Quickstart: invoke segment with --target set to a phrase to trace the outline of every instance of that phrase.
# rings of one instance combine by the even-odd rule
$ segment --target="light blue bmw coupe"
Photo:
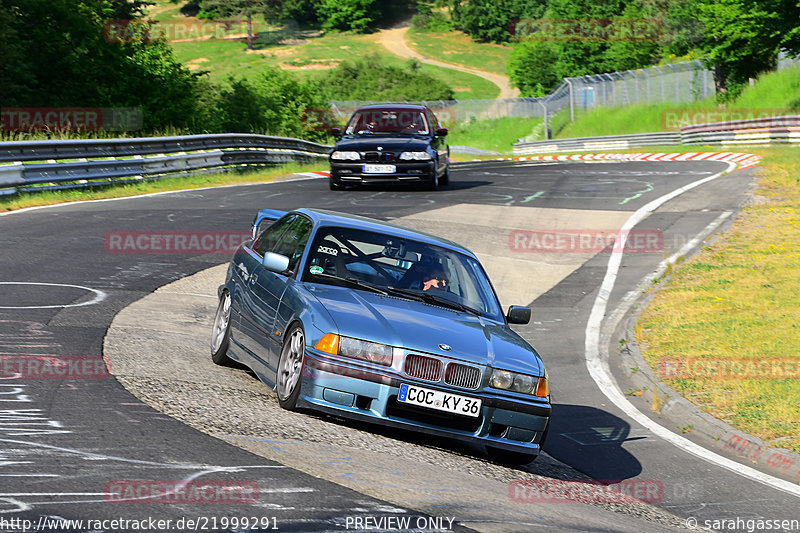
[[[232,257],[224,284],[219,287],[219,302],[212,333],[212,360],[222,366],[235,360],[251,368],[261,381],[276,390],[279,403],[285,409],[305,407],[344,417],[481,443],[493,459],[523,465],[538,456],[546,436],[550,414],[547,374],[539,354],[508,325],[529,323],[531,313],[528,307],[510,306],[505,316],[486,273],[473,252],[447,240],[376,220],[322,210],[300,209],[288,213],[272,210],[260,210],[253,223],[253,239],[241,245]]]

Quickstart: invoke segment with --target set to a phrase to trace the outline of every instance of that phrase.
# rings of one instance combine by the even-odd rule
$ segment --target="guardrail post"
[[[549,140],[548,114],[547,108],[545,104],[544,104],[542,100],[539,100],[538,103],[542,106],[543,110],[544,126],[544,130],[545,140]]]
[[[572,80],[569,78],[565,78],[569,88],[569,95],[570,117],[570,122],[574,122],[575,118],[574,117],[574,89],[572,84]]]

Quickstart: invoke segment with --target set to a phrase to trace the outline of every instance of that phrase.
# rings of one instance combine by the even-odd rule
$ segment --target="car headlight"
[[[403,160],[428,160],[432,159],[430,154],[426,152],[422,151],[414,151],[410,152],[403,152],[398,159]]]
[[[541,397],[547,397],[548,391],[546,376],[538,377],[498,369],[494,369],[491,378],[490,383],[491,387],[526,394],[530,394]]]
[[[331,159],[338,160],[356,160],[360,159],[360,154],[355,151],[334,151],[331,155]]]
[[[387,345],[329,333],[324,335],[316,345],[315,348],[324,352],[369,362],[386,366],[392,366],[394,352],[402,351],[398,348]]]

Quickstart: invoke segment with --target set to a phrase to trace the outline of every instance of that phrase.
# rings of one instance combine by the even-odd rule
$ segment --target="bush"
[[[326,74],[322,79],[323,84],[327,87],[332,99],[345,100],[417,101],[422,100],[454,100],[454,92],[446,83],[430,75],[421,72],[419,63],[413,60],[408,62],[404,68],[385,64],[379,55],[374,54],[354,62],[343,62]]]

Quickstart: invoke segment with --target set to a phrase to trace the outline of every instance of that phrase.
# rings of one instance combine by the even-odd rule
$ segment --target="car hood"
[[[347,137],[342,139],[336,143],[335,150],[360,151],[360,152],[377,150],[377,147],[381,147],[383,151],[395,152],[414,151],[425,151],[430,141],[427,139],[414,136],[409,136],[397,137],[378,135],[371,135],[369,136],[363,136]]]
[[[439,355],[503,369],[537,375],[542,375],[544,368],[542,361],[530,345],[504,324],[472,314],[398,297],[328,285],[314,284],[306,287],[326,309],[339,329],[339,334],[405,348],[409,350]],[[439,344],[452,346],[452,351],[441,350]]]

